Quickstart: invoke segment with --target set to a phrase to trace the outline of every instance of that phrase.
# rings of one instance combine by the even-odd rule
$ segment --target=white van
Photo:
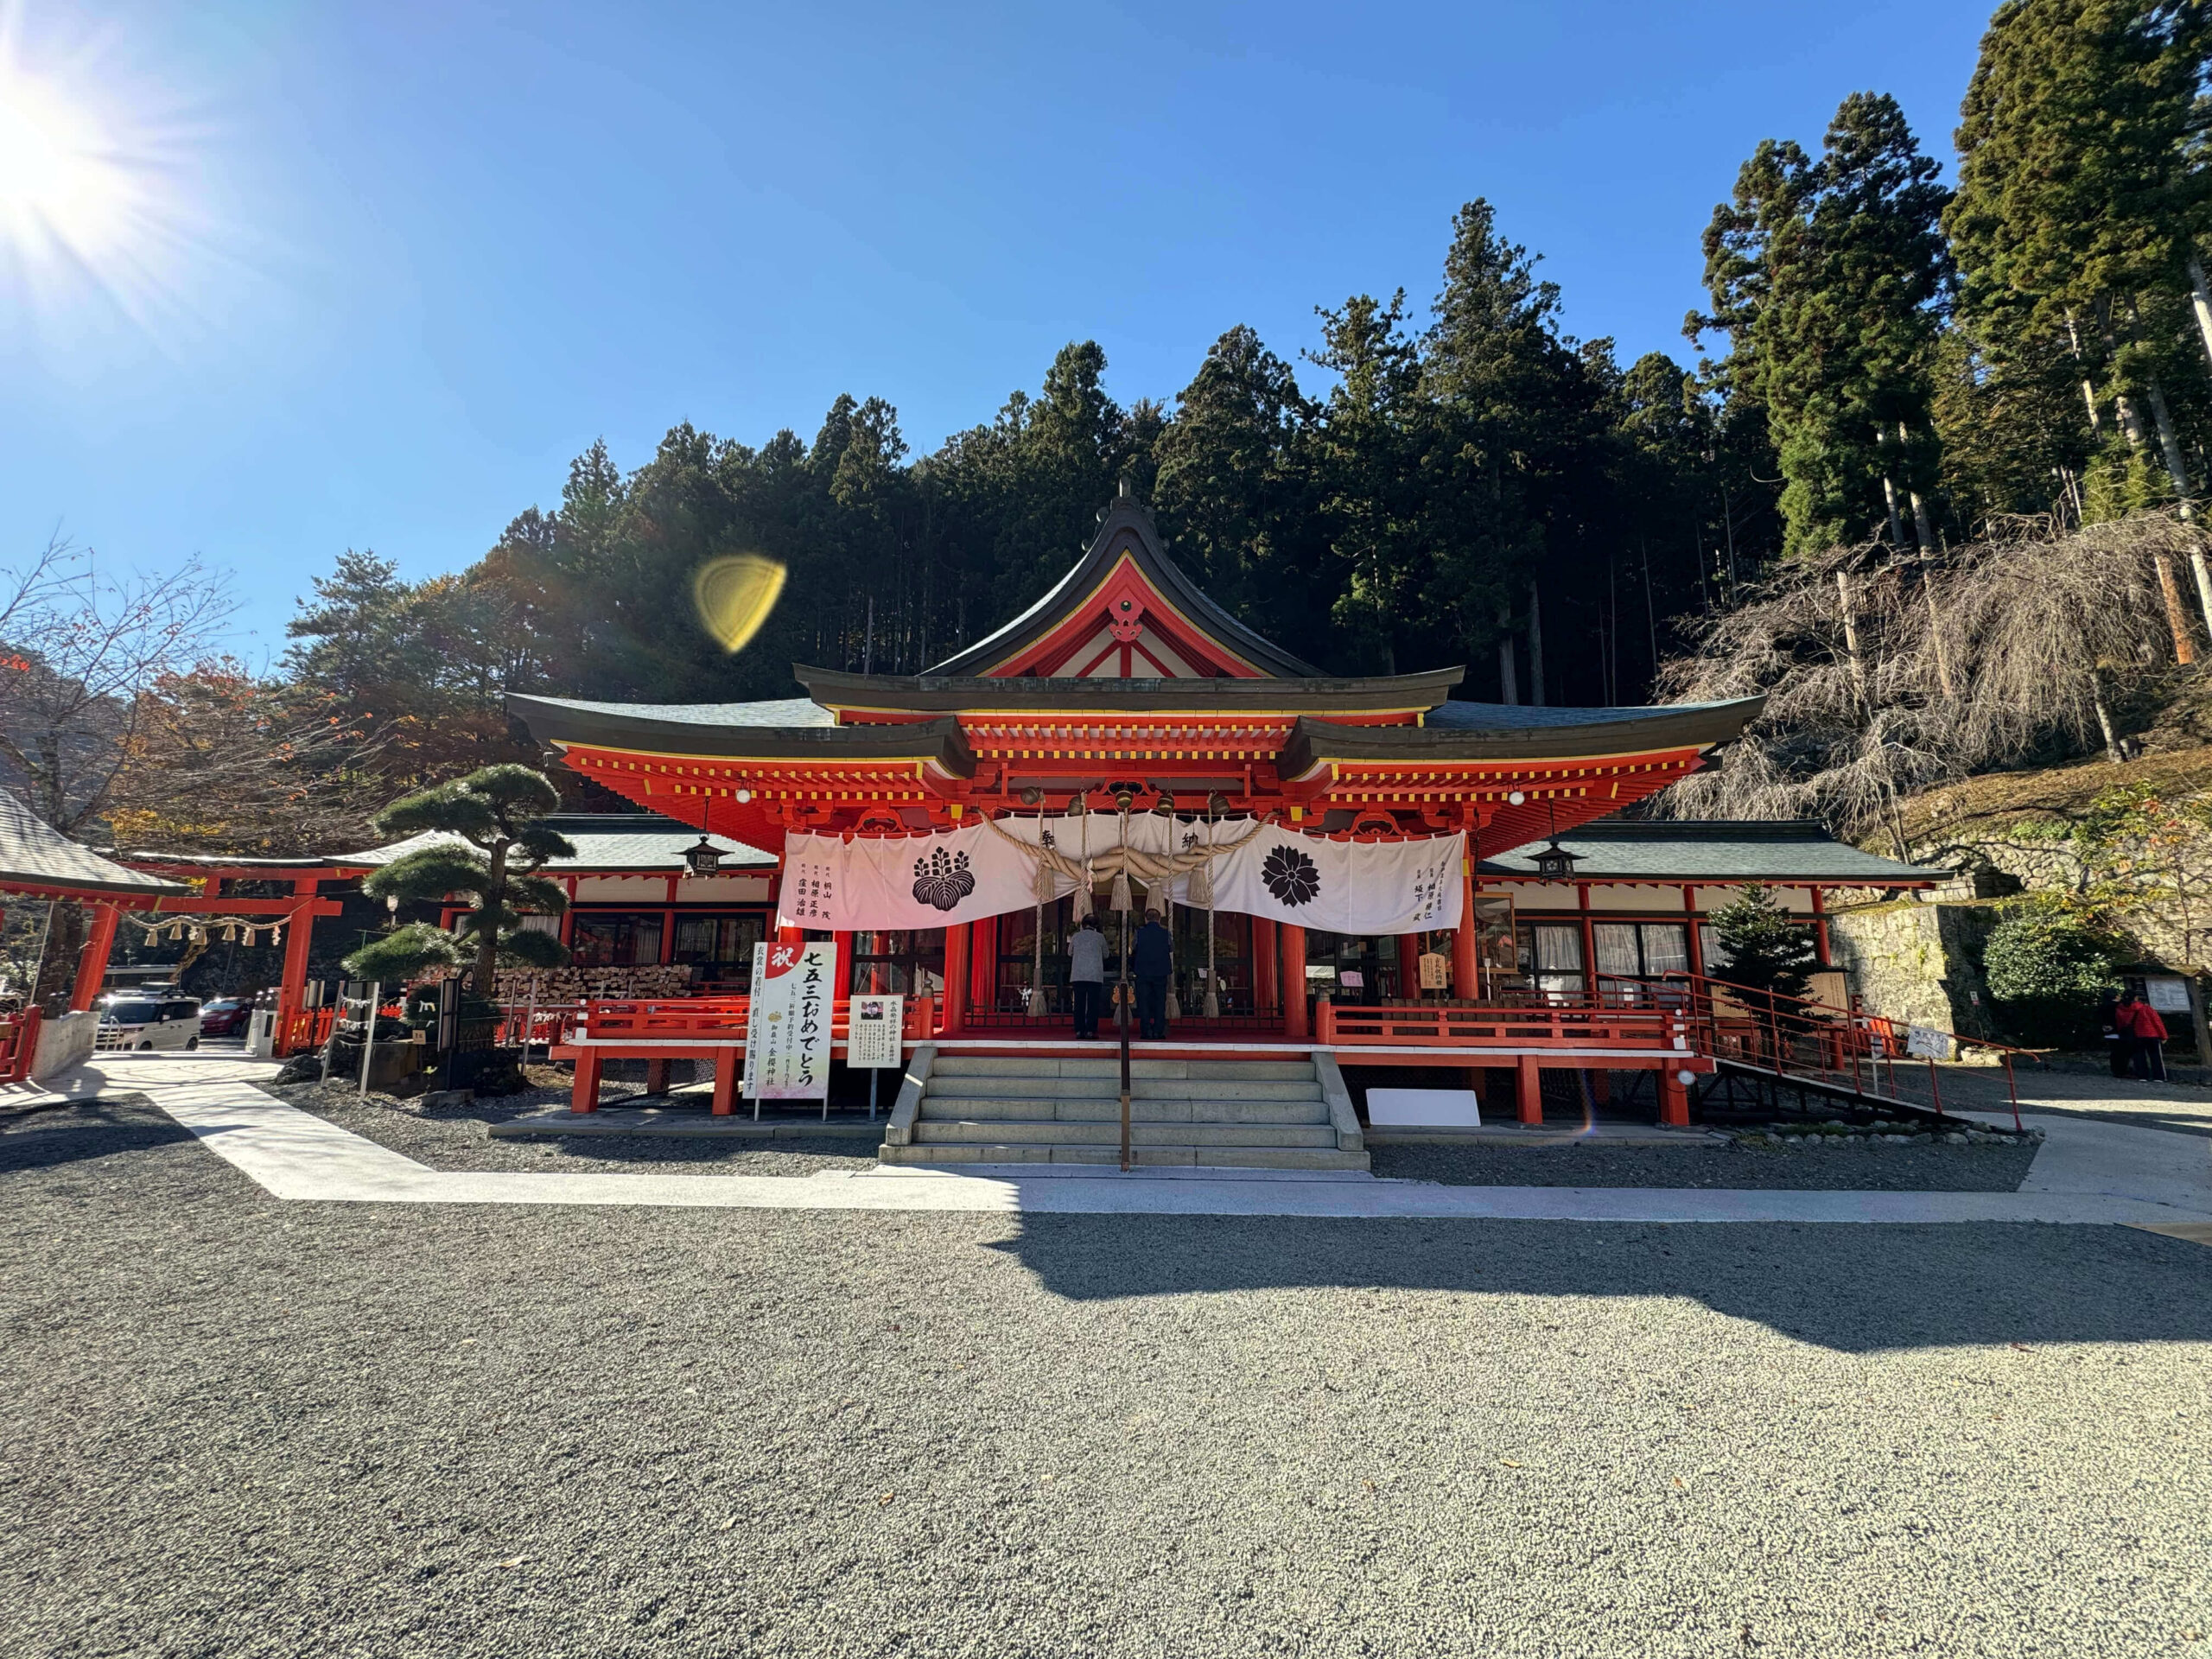
[[[160,998],[121,996],[109,1001],[101,1014],[96,1038],[96,1049],[106,1051],[128,1050],[196,1049],[200,1045],[201,1005],[197,999],[173,997]]]

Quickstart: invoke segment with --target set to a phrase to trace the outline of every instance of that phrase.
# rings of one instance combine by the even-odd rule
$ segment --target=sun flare
[[[92,113],[10,65],[0,63],[0,232],[17,255],[35,257],[67,257],[88,264],[115,251],[130,219],[135,189],[130,169],[118,157],[112,140]]]

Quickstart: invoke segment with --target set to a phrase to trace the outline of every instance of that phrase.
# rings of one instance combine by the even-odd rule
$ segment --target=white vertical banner
[[[902,1065],[903,995],[868,995],[852,996],[849,1005],[847,1065],[855,1069],[895,1069]]]
[[[804,944],[761,942],[755,948],[742,1091],[752,1099],[825,1099],[830,1078],[836,946],[831,940]]]

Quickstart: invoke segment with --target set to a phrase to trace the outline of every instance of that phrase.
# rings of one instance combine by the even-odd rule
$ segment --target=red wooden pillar
[[[1253,960],[1253,988],[1255,1014],[1264,1015],[1280,1006],[1279,940],[1277,925],[1271,918],[1255,917],[1251,923]]]
[[[113,904],[99,904],[93,906],[91,925],[81,954],[69,1005],[71,1012],[88,1010],[101,991],[120,915],[120,906]]]
[[[800,927],[779,925],[776,932],[776,942],[779,944],[803,944],[804,940],[804,930]]]
[[[1688,1127],[1689,1123],[1688,1090],[1676,1067],[1668,1064],[1660,1070],[1658,1091],[1661,1124],[1672,1127]]]
[[[1516,1080],[1516,1104],[1519,1122],[1526,1125],[1541,1126],[1543,1122],[1540,1071],[1536,1057],[1529,1053],[1517,1057]]]
[[[588,1047],[579,1048],[575,1062],[571,1104],[572,1113],[584,1114],[596,1111],[601,1069],[601,1061],[597,1050]]]
[[[1682,889],[1685,911],[1685,922],[1689,972],[1701,978],[1706,974],[1699,916],[1697,912],[1696,887],[1686,884]]]
[[[985,1014],[995,1010],[999,917],[982,918],[971,924],[970,967],[969,1007]]]
[[[670,1084],[670,1069],[671,1062],[665,1058],[647,1060],[645,1093],[656,1096],[667,1093]]]
[[[307,900],[290,913],[285,932],[285,955],[279,991],[274,1052],[280,1058],[291,1051],[285,1039],[303,1006],[305,982],[310,952],[313,921],[312,903],[321,878],[295,878],[294,893]]]
[[[852,992],[853,949],[854,934],[851,930],[833,931],[832,939],[837,955],[833,975],[834,995],[839,999],[849,998]]]
[[[737,1048],[731,1046],[719,1049],[715,1053],[712,1105],[714,1115],[729,1115],[733,1113],[741,1072],[741,1063]]]
[[[945,927],[944,967],[944,1001],[941,1028],[945,1036],[958,1034],[964,1027],[970,971],[970,924],[956,924]]]
[[[1479,1001],[1478,943],[1478,925],[1475,912],[1472,858],[1463,859],[1462,921],[1454,934],[1452,947],[1452,970],[1454,995],[1462,1001]]]
[[[1417,1000],[1421,994],[1419,980],[1419,960],[1421,953],[1421,938],[1414,934],[1398,935],[1397,946],[1399,997],[1408,1000]]]
[[[1286,1036],[1294,1040],[1304,1039],[1308,1034],[1308,1011],[1306,993],[1306,931],[1300,925],[1280,924],[1278,931],[1281,953],[1282,992]]]

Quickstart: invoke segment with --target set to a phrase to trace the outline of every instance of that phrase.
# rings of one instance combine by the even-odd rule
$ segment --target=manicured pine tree
[[[401,799],[375,816],[375,827],[385,836],[423,838],[424,843],[370,874],[361,886],[369,898],[432,902],[456,893],[468,896],[474,925],[459,938],[425,922],[402,926],[346,957],[346,968],[358,978],[397,983],[440,967],[467,967],[475,995],[491,997],[501,955],[531,966],[554,967],[565,963],[569,954],[556,938],[524,926],[524,911],[555,915],[566,907],[561,886],[537,874],[550,858],[575,855],[573,845],[541,820],[559,805],[559,795],[545,775],[526,766],[505,763]]]

